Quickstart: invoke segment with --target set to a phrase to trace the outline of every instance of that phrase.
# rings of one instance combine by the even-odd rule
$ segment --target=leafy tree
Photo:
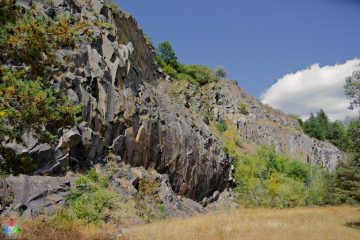
[[[312,113],[309,119],[303,122],[302,126],[305,133],[312,137],[316,138],[320,140],[327,140],[341,149],[344,150],[347,148],[347,144],[346,131],[344,124],[340,121],[331,122],[328,117],[324,110],[320,109],[316,116],[316,118]]]
[[[316,138],[320,140],[324,140],[325,138],[325,133],[318,120],[313,114],[311,114],[309,119],[304,122],[303,125],[303,129],[305,133],[312,137]]]
[[[360,118],[357,118],[357,119],[351,122],[347,130],[347,136],[349,143],[349,151],[354,153],[358,156],[356,157],[360,157]]]
[[[352,75],[346,79],[346,82],[344,86],[345,93],[347,97],[351,100],[349,108],[352,109],[356,108],[360,108],[360,71],[355,71]]]
[[[178,65],[177,57],[174,50],[173,51],[172,45],[167,41],[163,41],[165,42],[161,42],[158,46],[157,53],[161,61],[175,69],[177,69]]]
[[[214,70],[215,74],[215,77],[218,78],[226,78],[227,76],[227,74],[225,68],[223,66],[219,66]]]
[[[348,145],[348,141],[346,135],[346,129],[342,121],[336,121],[328,124],[325,136],[326,139],[328,140],[333,144],[343,150],[345,150],[346,149]]]
[[[340,161],[338,166],[336,170],[337,186],[337,196],[340,202],[344,203],[353,204],[360,204],[360,156],[350,157],[347,159]]]

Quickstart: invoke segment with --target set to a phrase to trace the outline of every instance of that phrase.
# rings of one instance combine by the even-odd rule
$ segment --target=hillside
[[[64,126],[42,124],[40,132],[47,130],[54,136],[50,141],[42,139],[33,126],[20,132],[21,141],[10,141],[7,137],[2,144],[4,150],[1,163],[9,176],[0,179],[0,214],[7,216],[18,213],[24,217],[41,214],[53,215],[57,209],[66,207],[69,193],[87,184],[94,187],[88,191],[107,193],[98,174],[105,176],[112,193],[121,198],[119,207],[126,216],[113,216],[111,211],[102,218],[119,219],[126,225],[148,222],[152,219],[161,219],[164,211],[167,217],[187,216],[207,212],[219,207],[234,206],[234,164],[233,157],[224,148],[228,139],[215,128],[217,122],[224,121],[240,143],[235,151],[247,155],[255,154],[258,146],[263,145],[275,148],[276,152],[294,160],[322,167],[331,173],[343,157],[342,152],[330,143],[311,138],[304,134],[300,125],[294,118],[263,104],[240,88],[237,83],[224,78],[199,86],[189,82],[172,78],[161,69],[155,59],[155,53],[134,18],[107,1],[91,0],[87,1],[73,0],[35,1],[17,0],[21,12],[34,11],[37,15],[54,21],[62,15],[71,16],[65,25],[76,28],[76,40],[73,47],[59,45],[54,54],[56,63],[47,68],[41,76],[55,93],[63,93],[72,104],[80,106],[78,120]],[[12,70],[23,68],[26,64],[7,59],[2,64]],[[85,177],[84,173],[95,167],[97,173],[91,172]],[[116,199],[113,194],[103,200]],[[19,122],[20,129],[27,124]],[[80,182],[75,179],[84,176]]]

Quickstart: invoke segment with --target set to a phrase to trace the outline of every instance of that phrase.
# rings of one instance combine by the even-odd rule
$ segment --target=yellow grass
[[[211,214],[184,219],[174,219],[142,226],[133,227],[129,231],[123,238],[127,240],[151,240],[219,240],[223,239],[230,240],[236,239],[253,240],[326,240],[360,240],[360,231],[359,227],[360,217],[360,208],[346,207],[328,207],[322,208],[284,209],[239,209],[226,212],[211,213]]]

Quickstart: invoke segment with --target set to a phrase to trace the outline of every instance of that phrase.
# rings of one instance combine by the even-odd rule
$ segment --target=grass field
[[[183,219],[179,219],[167,220],[147,225],[132,227],[125,235],[123,239],[130,240],[206,240],[233,240],[237,239],[252,240],[326,240],[360,240],[360,208],[346,207],[328,207],[324,208],[273,209],[240,209],[223,212],[213,213],[206,215]]]

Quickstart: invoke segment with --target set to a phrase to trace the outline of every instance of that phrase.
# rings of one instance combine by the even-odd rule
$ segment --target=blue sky
[[[316,63],[322,66],[343,63],[348,60],[360,57],[360,0],[230,0],[226,1],[202,0],[184,0],[178,1],[162,0],[144,1],[128,0],[118,0],[119,6],[134,16],[146,34],[150,36],[155,45],[164,40],[170,41],[176,52],[180,62],[206,65],[212,67],[223,65],[227,70],[229,78],[238,81],[240,86],[257,98],[286,74],[307,68]]]

